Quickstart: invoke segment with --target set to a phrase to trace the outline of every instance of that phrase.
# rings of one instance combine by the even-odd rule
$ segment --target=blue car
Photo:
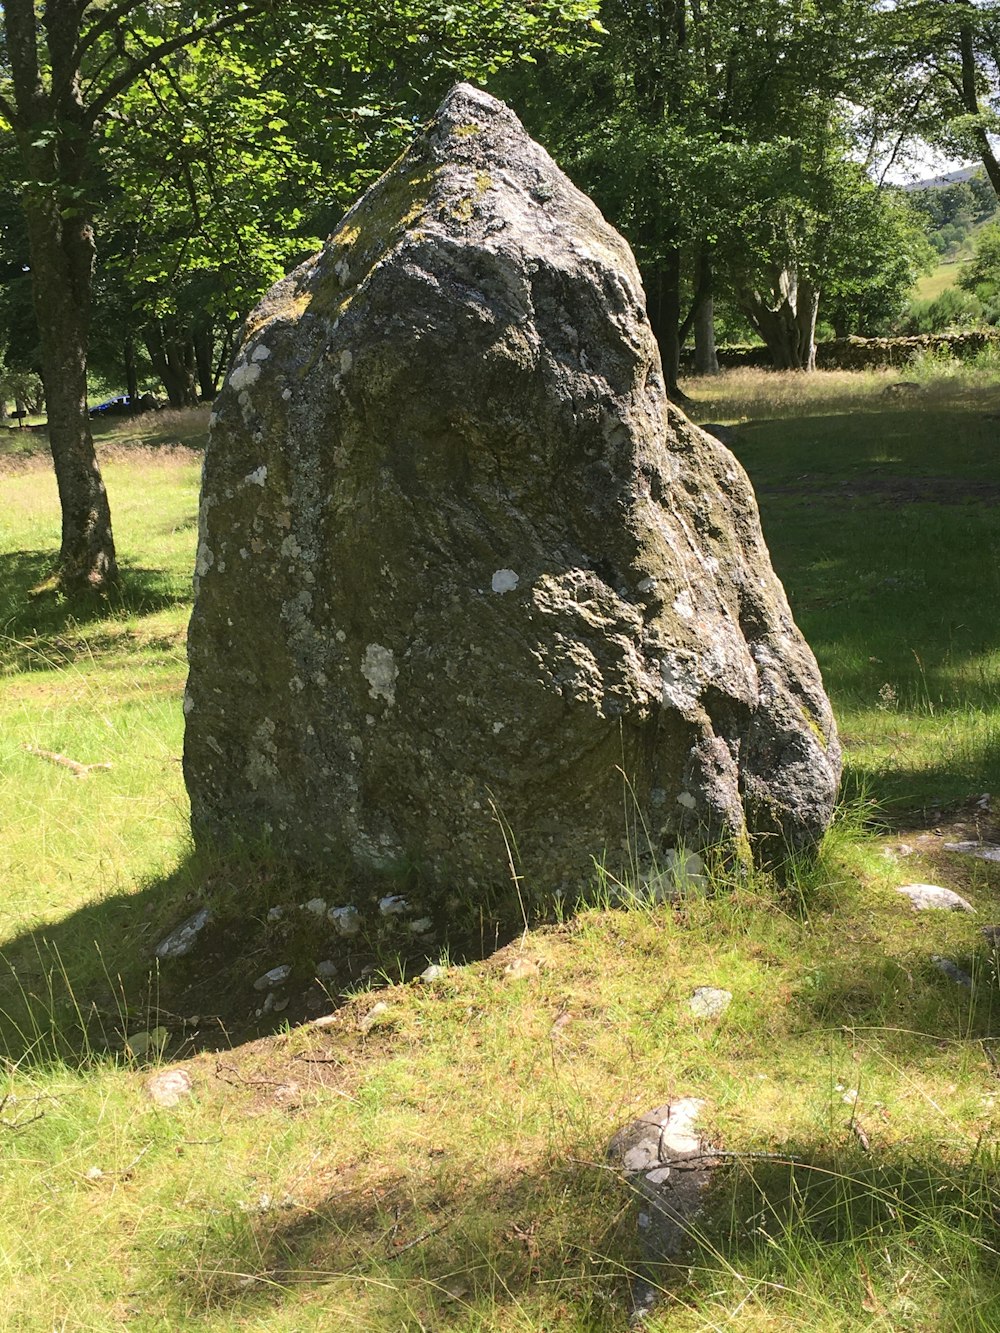
[[[135,411],[137,406],[129,395],[120,395],[89,408],[89,417],[130,413]]]

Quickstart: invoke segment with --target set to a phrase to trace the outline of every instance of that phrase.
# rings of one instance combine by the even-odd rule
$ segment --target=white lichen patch
[[[362,673],[369,684],[369,693],[372,698],[383,698],[391,705],[395,700],[395,685],[399,672],[391,650],[377,643],[371,643],[366,648],[361,668]]]
[[[694,613],[694,609],[689,592],[686,590],[681,590],[674,599],[672,604],[674,612],[683,619],[689,619],[693,617]]]
[[[242,363],[234,367],[230,374],[229,381],[230,387],[239,393],[246,390],[257,381],[261,372],[261,367],[259,363],[249,362],[251,363]]]
[[[214,556],[212,551],[208,547],[206,542],[201,541],[198,546],[195,569],[195,575],[199,578],[204,576],[212,566],[214,562]]]
[[[267,481],[268,470],[266,464],[261,464],[259,467],[244,477],[244,484],[255,485],[263,487]]]
[[[493,572],[491,583],[492,591],[500,595],[516,589],[520,581],[517,573],[511,569],[501,568]]]
[[[340,370],[341,374],[346,374],[352,369],[353,363],[353,355],[350,349],[343,349],[340,355]]]
[[[695,810],[697,803],[696,798],[689,792],[681,792],[677,797],[677,803],[688,810]]]
[[[275,724],[270,718],[264,718],[256,730],[248,749],[248,757],[245,769],[246,778],[252,788],[257,790],[261,782],[272,780],[277,776],[276,760],[277,756],[277,748],[274,742]]]
[[[259,344],[254,350],[251,357],[251,362],[255,363],[262,362],[268,358],[271,354],[270,348],[263,344]]]
[[[288,402],[292,397],[292,390],[286,387],[282,392],[281,396],[283,401]]]
[[[661,698],[663,703],[684,712],[694,709],[697,705],[700,692],[700,682],[694,661],[682,658],[679,654],[669,654],[660,661],[661,689]]]

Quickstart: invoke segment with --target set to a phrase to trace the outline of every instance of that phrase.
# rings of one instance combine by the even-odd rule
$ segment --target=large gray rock
[[[731,453],[668,406],[637,269],[628,247],[499,101],[464,84],[453,89],[426,131],[346,216],[322,251],[275,287],[251,316],[215,411],[204,471],[188,691],[185,766],[196,838],[217,844],[268,837],[296,856],[365,873],[414,866],[435,889],[500,884],[510,878],[501,822],[512,836],[526,892],[582,887],[601,858],[615,871],[653,864],[671,848],[726,837],[773,855],[815,844],[830,818],[840,770],[840,749],[819,674],[770,565],[750,484]]]

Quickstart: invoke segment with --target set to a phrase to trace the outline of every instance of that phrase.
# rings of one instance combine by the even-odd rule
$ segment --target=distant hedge
[[[959,359],[973,357],[985,347],[992,344],[1000,345],[1000,330],[991,330],[944,334],[923,334],[892,338],[872,338],[852,337],[817,343],[817,367],[821,369],[885,369],[902,367],[911,362],[919,351],[947,354]],[[762,346],[722,347],[718,348],[718,360],[721,368],[745,366],[768,368],[771,364],[767,348]],[[691,374],[693,362],[693,353],[684,368]]]

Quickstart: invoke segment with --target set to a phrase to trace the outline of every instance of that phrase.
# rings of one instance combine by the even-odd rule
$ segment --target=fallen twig
[[[852,1117],[850,1127],[857,1138],[862,1149],[866,1152],[870,1152],[871,1149],[869,1137],[863,1127],[857,1119]]]
[[[1000,1062],[992,1049],[987,1043],[987,1039],[981,1039],[981,1043],[988,1062],[994,1074],[1000,1077]]]
[[[90,764],[83,764],[64,755],[37,747],[25,744],[24,748],[27,753],[67,768],[78,778],[85,778],[94,770],[110,770],[113,766],[109,762]]]
[[[437,1225],[427,1230],[412,1240],[401,1245],[394,1246],[386,1257],[390,1260],[394,1259],[440,1232],[448,1225],[450,1217]],[[398,1220],[391,1231],[390,1236],[398,1226]]]

